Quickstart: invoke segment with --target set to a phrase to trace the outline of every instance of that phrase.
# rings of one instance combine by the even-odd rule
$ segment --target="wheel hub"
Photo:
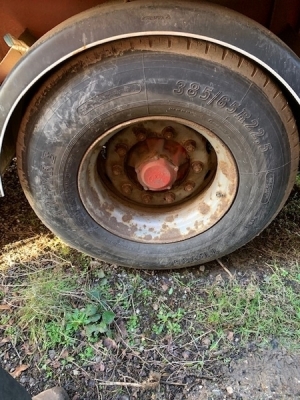
[[[178,167],[171,164],[169,161],[162,157],[156,157],[147,161],[138,166],[135,170],[137,174],[137,178],[138,180],[145,190],[159,191],[171,188],[177,177]]]

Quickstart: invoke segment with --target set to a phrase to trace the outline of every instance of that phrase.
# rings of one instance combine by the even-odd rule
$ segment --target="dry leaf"
[[[52,362],[51,365],[54,369],[57,369],[61,367],[61,363],[57,360],[56,360]]]
[[[182,356],[184,360],[188,360],[190,356],[190,352],[188,351],[184,351],[182,354]]]
[[[0,304],[0,310],[9,310],[12,308],[8,305],[4,304]]]
[[[60,359],[67,359],[69,355],[69,354],[68,350],[64,349],[59,356]]]
[[[97,372],[104,372],[105,370],[105,366],[103,362],[99,362],[101,363],[98,363],[94,365],[93,366],[93,370]]]
[[[111,349],[117,349],[118,347],[115,341],[112,339],[108,337],[104,339],[103,343],[106,348]]]
[[[122,320],[118,321],[118,326],[120,330],[121,334],[124,339],[126,339],[128,335],[124,321],[125,320]]]
[[[223,279],[221,274],[219,274],[215,277],[215,281],[218,285],[219,284],[224,281],[223,280]]]
[[[28,342],[24,342],[23,346],[22,344],[22,349],[23,349],[25,354],[28,355],[32,355],[34,353],[34,349],[31,348]]]
[[[2,338],[0,341],[0,347],[4,345],[5,344],[10,342],[10,339],[8,338]]]
[[[20,376],[22,372],[28,369],[29,367],[29,365],[24,364],[20,364],[22,365],[17,366],[15,370],[16,371],[14,371],[10,373],[13,378],[16,378]]]
[[[166,284],[162,284],[162,286],[161,287],[164,292],[168,290],[169,288],[170,287]]]

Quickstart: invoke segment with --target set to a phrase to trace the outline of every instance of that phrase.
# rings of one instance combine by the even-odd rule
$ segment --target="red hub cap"
[[[155,157],[152,161],[151,159],[141,164],[136,170],[138,180],[145,190],[159,191],[161,190],[170,189],[172,185],[177,179],[177,175],[178,167],[173,165],[168,161],[164,158],[160,157],[160,158]]]

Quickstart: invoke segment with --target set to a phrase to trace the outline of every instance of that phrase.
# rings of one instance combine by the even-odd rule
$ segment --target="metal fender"
[[[18,105],[27,93],[41,78],[55,67],[72,56],[89,48],[105,43],[124,38],[146,35],[168,35],[181,36],[205,40],[222,45],[248,57],[269,71],[277,80],[281,82],[296,100],[300,104],[300,60],[288,47],[269,31],[260,25],[244,16],[225,8],[207,3],[200,3],[191,1],[167,0],[161,2],[140,0],[132,2],[112,2],[90,9],[67,20],[50,31],[34,44],[31,48],[12,70],[2,85],[0,92],[0,146],[1,150],[7,130]],[[14,119],[19,117],[18,111]],[[3,195],[2,184],[0,194]]]

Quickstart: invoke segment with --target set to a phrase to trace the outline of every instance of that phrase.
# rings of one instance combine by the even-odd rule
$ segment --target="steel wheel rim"
[[[234,201],[238,187],[238,173],[235,161],[230,151],[223,142],[212,132],[199,124],[179,118],[157,116],[157,117],[138,118],[119,125],[107,131],[88,148],[83,157],[78,172],[78,191],[84,207],[90,216],[102,227],[113,234],[128,240],[144,243],[169,243],[184,240],[200,234],[211,228],[227,213]],[[167,126],[174,129],[175,133],[173,138],[165,138],[165,148],[170,140],[178,144],[179,151],[183,153],[185,148],[189,162],[188,172],[181,181],[172,183],[171,189],[160,188],[159,192],[144,189],[139,181],[128,175],[127,165],[130,152],[134,152],[133,147],[140,143],[135,127],[148,126],[159,136]],[[214,168],[207,180],[203,179],[203,185],[195,184],[195,177],[206,174],[207,160],[200,160],[197,152],[201,142],[207,142],[216,158]],[[187,142],[192,141],[196,138],[196,134],[199,138],[195,150],[187,151]],[[133,136],[124,143],[123,137],[127,139],[131,130]],[[116,151],[118,142],[122,144],[121,151]],[[197,167],[202,162],[202,170],[199,172]],[[205,159],[205,152],[202,145],[202,155]],[[175,160],[168,160],[172,166]],[[168,158],[168,154],[158,158]],[[181,197],[177,193],[185,191]],[[211,162],[214,155],[208,158]],[[153,201],[153,198],[164,200]],[[147,140],[148,136],[142,140]]]

